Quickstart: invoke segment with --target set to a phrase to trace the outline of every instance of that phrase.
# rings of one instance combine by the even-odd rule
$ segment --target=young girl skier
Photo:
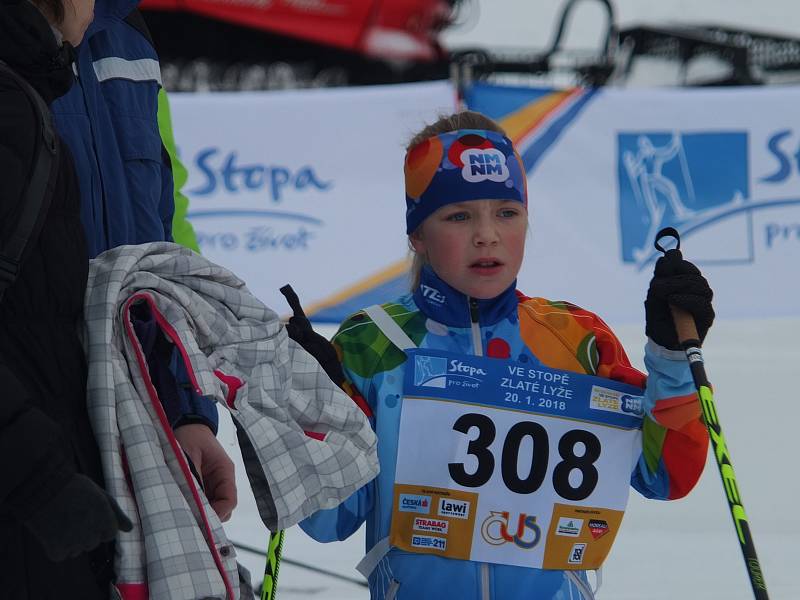
[[[477,112],[460,112],[426,127],[410,142],[405,161],[407,235],[414,253],[412,293],[385,304],[366,308],[345,320],[333,340],[347,381],[343,386],[371,418],[379,440],[380,476],[335,509],[318,512],[300,524],[309,535],[323,542],[346,539],[367,521],[367,554],[358,569],[368,577],[372,599],[593,599],[586,570],[598,568],[608,554],[623,517],[630,484],[648,498],[673,499],[686,495],[697,482],[704,466],[708,442],[690,372],[672,325],[669,304],[680,306],[692,313],[702,338],[713,321],[712,292],[698,270],[674,249],[658,262],[645,304],[647,342],[645,358],[648,377],[632,367],[618,339],[597,315],[569,303],[526,296],[514,288],[523,257],[527,230],[526,174],[520,158],[498,124]]]

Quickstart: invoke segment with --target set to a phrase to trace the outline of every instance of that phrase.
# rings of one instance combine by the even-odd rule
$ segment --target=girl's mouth
[[[482,275],[492,275],[501,270],[503,263],[497,259],[493,258],[484,258],[473,262],[470,266],[470,270]]]

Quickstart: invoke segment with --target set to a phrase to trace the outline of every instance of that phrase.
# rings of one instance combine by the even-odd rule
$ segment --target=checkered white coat
[[[107,489],[135,523],[132,533],[120,533],[117,541],[116,588],[123,598],[147,597],[151,600],[239,599],[235,554],[217,517],[191,475],[148,374],[146,362],[129,316],[134,303],[148,302],[162,330],[180,350],[197,391],[216,400],[219,408],[229,411],[235,423],[247,473],[264,523],[272,530],[286,528],[318,510],[334,507],[378,474],[377,439],[362,412],[328,377],[314,359],[288,337],[276,314],[256,299],[233,273],[176,244],[161,242],[114,248],[91,262],[85,309],[85,343],[89,363],[88,408],[102,458]]]

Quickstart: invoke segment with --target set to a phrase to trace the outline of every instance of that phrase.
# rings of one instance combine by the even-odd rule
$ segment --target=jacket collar
[[[451,327],[470,327],[473,321],[472,316],[473,307],[477,309],[478,323],[482,326],[494,325],[516,311],[519,300],[515,291],[516,281],[497,297],[485,300],[471,298],[449,285],[437,275],[429,265],[424,265],[420,275],[420,283],[413,293],[413,297],[416,304],[424,314],[433,320]]]

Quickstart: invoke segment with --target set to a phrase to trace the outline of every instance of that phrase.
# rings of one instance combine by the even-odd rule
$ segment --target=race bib
[[[415,349],[408,350],[396,469],[390,544],[405,550],[467,560],[550,569],[586,569],[599,567],[609,552],[627,504],[631,472],[641,450],[640,433],[642,404],[641,389],[606,379],[509,361]]]

